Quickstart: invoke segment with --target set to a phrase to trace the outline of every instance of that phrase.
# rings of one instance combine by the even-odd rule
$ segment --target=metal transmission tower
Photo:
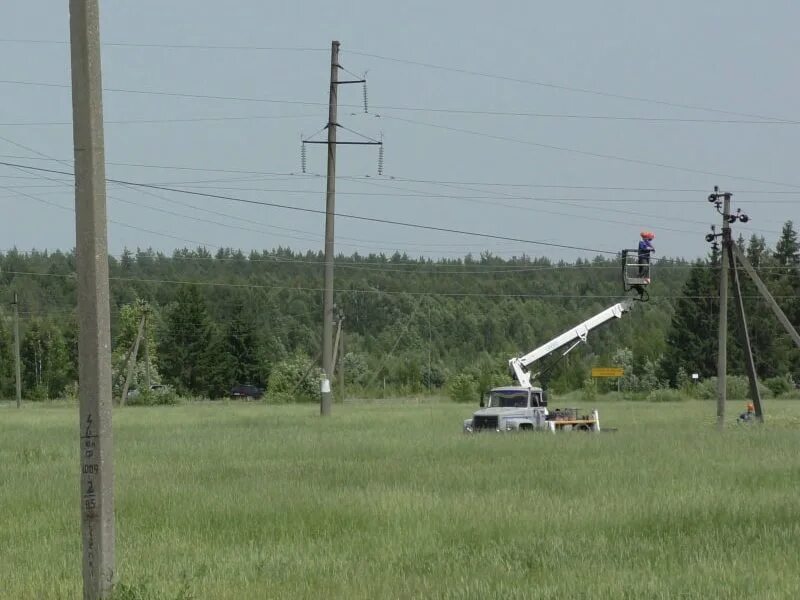
[[[327,174],[324,274],[322,357],[324,376],[322,384],[320,411],[323,416],[330,416],[332,400],[331,383],[334,374],[333,355],[333,334],[334,304],[333,300],[334,282],[334,232],[335,196],[336,145],[377,145],[382,147],[382,142],[365,136],[363,140],[351,141],[337,141],[336,130],[342,126],[337,121],[337,94],[339,85],[352,84],[366,84],[366,79],[338,80],[338,72],[344,68],[339,64],[339,52],[340,42],[333,41],[331,47],[331,58],[328,124],[322,129],[327,129],[327,141],[317,141],[303,138],[302,160],[305,171],[305,144],[326,144],[328,149]]]

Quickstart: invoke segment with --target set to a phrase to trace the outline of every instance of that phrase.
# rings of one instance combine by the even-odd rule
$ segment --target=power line
[[[757,119],[761,122],[791,123],[796,124],[797,122],[778,117],[733,111],[700,105],[674,102],[652,98],[621,94],[539,80],[521,78],[477,71],[470,69],[441,65],[432,63],[382,55],[358,50],[349,50],[350,54],[384,61],[485,78],[597,96],[685,109]],[[116,42],[104,42],[103,46],[116,47],[209,50],[268,51],[307,52],[323,52],[327,49],[310,47],[276,47],[270,46],[154,43]],[[21,43],[66,45],[66,42],[56,40],[12,39],[0,39],[4,43]]]
[[[272,104],[279,104],[322,107],[327,105],[323,102],[295,100],[261,98],[253,97],[231,96],[152,90],[143,90],[127,88],[116,88],[104,87],[102,91],[110,93],[120,93],[157,96],[200,99],[261,103]],[[72,85],[46,82],[36,82],[17,80],[0,80],[0,84],[66,89],[70,89]],[[357,107],[360,105],[345,105],[349,107]]]
[[[654,104],[676,108],[686,109],[774,121],[786,122],[784,118],[719,109],[705,106],[674,102],[630,95],[612,93],[594,89],[570,86],[537,80],[518,78],[476,71],[463,68],[451,67],[418,61],[391,57],[360,51],[348,50],[352,54],[390,62],[399,63],[439,70],[459,73],[474,76],[566,91],[637,102]]]
[[[407,227],[488,238],[554,247],[616,255],[612,251],[588,248],[537,240],[532,240],[446,228],[364,216],[345,213],[335,213],[342,217],[365,221],[382,223]],[[111,179],[107,179],[108,182],[131,186],[213,198],[251,204],[318,214],[326,214],[323,210],[293,206],[269,202],[252,200],[217,194],[213,194],[164,186]],[[0,162],[0,165],[11,166],[60,174],[66,174],[65,172]],[[208,221],[151,207],[147,208],[196,220]],[[543,211],[564,216],[577,217],[582,216],[552,211]],[[594,218],[599,220],[626,225],[632,224],[625,222]],[[511,208],[522,210],[530,210],[530,208],[511,205],[505,205]],[[694,232],[665,227],[661,228],[686,233]],[[241,227],[217,223],[221,225],[241,229]],[[209,247],[218,247],[213,245]]]
[[[106,165],[154,169],[211,173],[224,173],[241,175],[276,176],[290,176],[298,178],[305,178],[312,179],[321,177],[321,175],[312,173],[276,172],[248,170],[234,169],[223,169],[211,167],[206,168],[175,165],[162,165],[146,163],[123,162],[107,161]],[[10,158],[30,160],[49,161],[71,164],[73,162],[71,159],[45,158],[39,158],[26,156],[12,155],[0,155],[6,158]],[[68,174],[72,176],[73,172]]]
[[[151,119],[128,119],[104,120],[105,125],[151,124],[178,123],[209,122],[244,121],[256,120],[285,119],[320,118],[320,113],[305,113],[307,114],[287,115],[261,115],[239,116],[213,117],[175,118]],[[36,126],[72,126],[72,121],[31,121],[27,122],[10,122],[0,123],[0,126],[9,127]]]
[[[103,42],[101,46],[115,47],[155,48],[162,49],[190,49],[213,50],[232,50],[304,52],[324,52],[329,50],[324,48],[308,47],[260,46],[238,45],[185,44],[143,43],[113,42]],[[19,39],[6,38],[0,39],[0,43],[22,43],[52,45],[70,45],[67,41],[35,39]]]
[[[420,121],[387,115],[375,115],[376,117],[389,119],[413,124],[492,139],[565,152],[596,158],[600,158],[641,165],[692,173],[740,180],[745,181],[796,188],[800,188],[800,184],[788,183],[714,172],[638,159],[620,156],[587,151],[569,147],[559,146],[482,132]]]
[[[454,184],[473,185],[490,187],[535,188],[539,187],[544,188],[593,190],[616,191],[655,192],[684,193],[692,193],[707,194],[709,189],[701,188],[640,187],[625,186],[579,185],[551,184],[508,182],[466,181],[454,180],[441,180],[412,178],[400,176],[384,176],[382,180],[417,183],[442,184]],[[744,189],[733,191],[739,194],[784,194],[793,195],[800,194],[800,191],[772,190],[751,190]],[[641,199],[586,199],[590,200],[616,202],[641,202]],[[342,178],[354,180],[361,180],[365,177],[343,177]],[[694,202],[697,200],[676,201],[679,202]],[[378,178],[367,177],[367,179],[382,179]],[[666,202],[659,198],[658,202]]]
[[[708,189],[694,188],[583,185],[472,181],[423,179],[398,176],[373,177],[368,175],[351,176],[339,175],[337,179],[356,181],[368,180],[383,181],[395,181],[419,183],[444,183],[474,185],[493,187],[540,187],[544,188],[644,192],[687,193],[707,194]],[[189,166],[107,161],[106,165],[153,169],[260,176],[317,179],[325,177],[321,174],[292,172],[277,172],[235,169],[224,169],[213,167],[193,167]],[[798,195],[800,191],[781,190],[733,189],[733,193],[742,194],[777,195]],[[606,202],[632,202],[641,203],[640,199],[569,198],[566,200]],[[6,158],[32,160],[46,160],[58,162],[72,162],[68,159],[44,158],[5,154],[0,156]],[[670,200],[658,199],[658,202],[693,203],[697,200]],[[795,200],[779,201],[775,200],[767,201],[761,200],[760,203],[795,203]],[[186,182],[171,182],[164,185],[181,185]],[[776,182],[774,185],[795,185]]]
[[[372,109],[462,115],[561,119],[574,120],[599,120],[662,123],[715,124],[800,125],[800,121],[721,111],[712,111],[729,114],[755,117],[747,119],[712,119],[619,115],[563,113],[477,109],[396,105],[373,105]],[[104,92],[148,95],[226,101],[323,107],[325,104],[321,102],[291,99],[280,99],[245,96],[234,96],[126,88],[110,88],[103,88]],[[185,119],[114,121],[104,121],[109,124],[149,123],[214,120],[218,121],[275,118],[304,118],[318,115],[300,115],[296,116],[252,116]],[[68,89],[70,85],[48,82],[39,82],[19,80],[0,80],[0,84]],[[63,125],[69,123],[61,122],[47,122],[43,123],[28,123],[32,125]],[[339,104],[347,108],[363,108],[356,104]],[[11,126],[18,125],[10,122]]]
[[[616,251],[599,249],[520,238],[448,228],[366,216],[338,212],[334,215],[344,218],[432,231],[472,236],[531,244],[605,254],[616,255]],[[261,206],[265,206],[315,214],[327,214],[324,210],[300,207],[263,201],[259,201],[217,194],[213,194],[196,191],[114,179],[106,179],[107,182],[198,196],[225,200]],[[0,165],[27,168],[33,170],[54,173],[63,175],[68,173],[61,171],[36,167],[29,167],[12,163],[0,162]]]
[[[568,198],[549,198],[526,196],[518,196],[501,191],[499,196],[482,197],[488,200],[503,198],[532,201],[591,210],[599,210],[656,219],[682,222],[707,226],[707,222],[680,218],[674,216],[654,215],[639,211],[631,211],[604,207],[588,206],[584,203],[577,204],[573,202],[590,201],[594,199]],[[518,210],[535,211],[540,213],[567,216],[573,218],[627,225],[642,226],[641,220],[636,223],[600,218],[587,215],[544,210],[537,208],[499,202],[483,202],[480,197],[457,196],[450,197],[493,206],[500,206]],[[441,183],[436,185],[453,189],[485,193],[483,189],[467,186]],[[660,224],[659,229],[673,232],[696,234],[698,231],[689,231],[670,227]],[[752,231],[774,234],[781,232],[773,230],[751,228]],[[359,182],[373,185],[383,185],[371,180],[364,180]],[[386,186],[407,192],[408,188],[393,186]],[[440,197],[432,194],[427,197]],[[424,192],[420,196],[427,196]]]

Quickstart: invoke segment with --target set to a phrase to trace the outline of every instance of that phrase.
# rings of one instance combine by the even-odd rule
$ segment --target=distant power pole
[[[124,406],[126,404],[128,392],[137,360],[138,356],[138,349],[141,342],[146,321],[146,315],[143,315],[140,320],[136,336],[131,349],[128,360],[126,376],[122,390],[120,405]],[[149,385],[147,389],[149,390]]]
[[[16,403],[17,408],[21,408],[21,369],[20,346],[19,321],[18,296],[15,291],[13,300],[14,312],[14,342],[15,364]]]
[[[111,596],[115,575],[115,543],[112,422],[112,379],[105,172],[98,0],[69,0],[70,21],[76,220],[77,289],[79,330],[80,466],[80,490],[83,560],[83,600],[107,599]]]
[[[720,288],[720,306],[718,336],[718,356],[717,375],[718,379],[717,418],[717,425],[721,430],[724,426],[727,388],[727,333],[728,303],[728,268],[729,256],[727,250],[727,244],[731,239],[731,232],[729,219],[731,193],[723,193],[722,229],[723,249],[721,259]]]
[[[339,62],[340,41],[332,41],[331,53],[329,103],[329,116],[327,126],[327,141],[303,140],[303,144],[326,144],[328,152],[327,170],[325,239],[323,308],[322,362],[324,377],[322,382],[320,412],[323,417],[331,415],[332,396],[331,385],[334,375],[333,351],[334,269],[334,233],[335,199],[336,147],[339,144],[360,145],[377,145],[382,147],[382,142],[368,138],[364,141],[337,141],[336,131],[339,126],[337,119],[337,94],[339,85],[360,83],[365,85],[366,79],[361,79],[342,81],[338,80],[338,71],[342,68]]]
[[[329,383],[333,380],[332,340],[334,281],[334,234],[336,149],[338,72],[339,66],[338,58],[340,42],[332,41],[329,101],[329,115],[327,127],[327,173],[324,272],[323,327],[322,359],[324,375],[328,383],[326,391],[323,386],[320,411],[323,416],[331,415],[332,394]]]
[[[344,402],[346,398],[345,379],[345,360],[344,362],[345,354],[345,333],[344,328],[342,328],[339,340],[339,362],[338,360],[339,367],[340,391],[341,401]]]
[[[148,303],[144,309],[144,344],[143,353],[145,364],[145,381],[146,389],[150,391],[151,383],[151,369],[149,351],[149,332],[148,332],[150,308]]]

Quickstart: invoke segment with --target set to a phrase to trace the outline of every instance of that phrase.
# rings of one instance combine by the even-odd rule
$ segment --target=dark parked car
[[[263,396],[264,390],[263,390],[257,386],[248,384],[241,384],[233,387],[230,392],[230,398],[235,399],[258,400]]]

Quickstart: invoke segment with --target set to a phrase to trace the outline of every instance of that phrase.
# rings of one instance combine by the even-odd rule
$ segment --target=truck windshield
[[[506,407],[525,408],[528,404],[528,394],[523,392],[512,393],[510,392],[492,392],[490,400],[490,407]]]

